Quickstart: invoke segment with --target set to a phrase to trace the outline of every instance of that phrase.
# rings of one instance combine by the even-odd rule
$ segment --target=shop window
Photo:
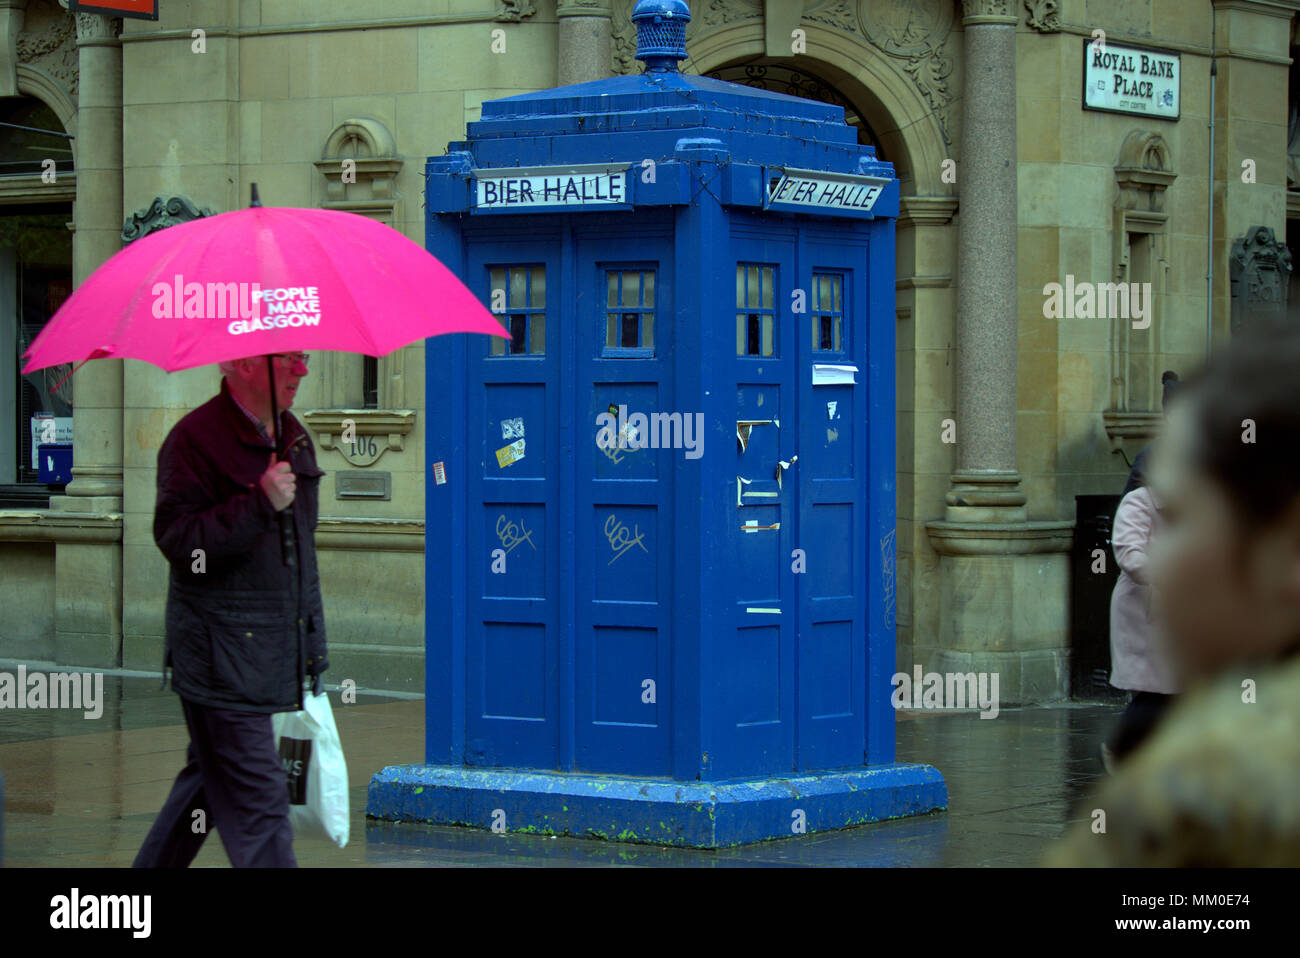
[[[545,354],[545,267],[541,265],[514,265],[490,268],[490,309],[511,337],[510,341],[491,336],[490,351],[491,356],[524,355],[539,356]]]
[[[843,275],[836,273],[815,273],[813,277],[811,302],[812,328],[812,347],[814,351],[844,352],[847,348],[844,338],[843,315]]]
[[[23,354],[72,291],[71,246],[72,235],[65,224],[72,218],[71,208],[29,207],[29,211],[0,217],[0,351],[4,365],[0,380],[11,413],[0,434],[0,501],[17,502],[6,497],[19,494],[15,486],[29,486],[48,491],[39,474],[40,461],[33,447],[44,442],[71,443],[75,377],[67,363],[23,374]]]
[[[736,318],[737,356],[774,357],[774,344],[776,340],[775,289],[775,266],[769,265],[740,263],[737,267],[736,282]]]
[[[605,341],[603,355],[614,356],[650,357],[654,355],[655,307],[656,272],[652,269],[606,269]]]

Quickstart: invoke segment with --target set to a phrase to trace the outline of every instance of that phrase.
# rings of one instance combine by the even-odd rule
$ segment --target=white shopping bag
[[[343,753],[327,695],[304,694],[304,710],[276,713],[272,717],[277,749],[286,773],[290,797],[290,819],[295,835],[310,835],[326,837],[342,848],[347,844],[350,827],[347,771]]]

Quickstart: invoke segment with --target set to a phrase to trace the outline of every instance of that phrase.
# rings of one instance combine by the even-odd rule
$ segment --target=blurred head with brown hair
[[[1212,675],[1233,662],[1274,659],[1300,649],[1300,329],[1260,325],[1240,337],[1184,382],[1168,408],[1165,434],[1155,449],[1149,479],[1161,507],[1162,528],[1150,547],[1154,613],[1165,622],[1174,649],[1188,677]]]

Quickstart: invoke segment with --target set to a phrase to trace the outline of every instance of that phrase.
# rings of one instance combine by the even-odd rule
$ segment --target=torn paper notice
[[[740,446],[740,450],[742,454],[746,451],[751,432],[753,426],[773,423],[773,420],[737,420],[737,436]]]
[[[837,406],[837,401],[828,401],[827,406],[828,420],[834,420]]]
[[[854,365],[813,364],[812,371],[812,385],[839,385],[856,383],[855,375],[858,371],[858,367]]]
[[[779,490],[782,486],[782,476],[784,471],[790,468],[793,463],[797,461],[797,454],[788,461],[779,461],[776,470],[775,477]]]
[[[524,437],[524,424],[521,416],[516,418],[506,419],[501,421],[502,435],[503,440],[512,441]]]
[[[759,525],[757,520],[746,520],[742,526],[742,531],[748,532],[752,532],[768,530],[779,530],[780,526],[779,522],[768,525]]]
[[[752,481],[738,476],[737,479],[737,506],[740,507],[743,505],[742,500],[742,484],[748,484]]]
[[[495,455],[498,460],[500,468],[504,468],[509,465],[524,458],[525,450],[525,439],[519,439],[495,451]]]
[[[444,461],[439,461],[432,464],[433,471],[436,485],[441,485],[446,483],[446,473]]]

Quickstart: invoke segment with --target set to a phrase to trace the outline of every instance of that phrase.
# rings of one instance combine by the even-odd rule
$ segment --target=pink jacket
[[[1180,691],[1162,634],[1150,617],[1150,589],[1147,573],[1149,543],[1158,525],[1158,515],[1150,490],[1143,485],[1123,498],[1116,513],[1112,534],[1112,547],[1121,571],[1112,594],[1110,614],[1110,636],[1112,669],[1109,683],[1116,688],[1169,694]]]

